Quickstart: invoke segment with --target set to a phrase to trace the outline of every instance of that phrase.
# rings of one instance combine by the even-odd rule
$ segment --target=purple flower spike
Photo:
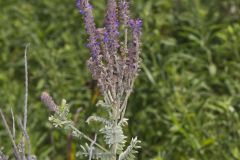
[[[100,50],[100,46],[98,42],[99,36],[97,33],[93,16],[92,9],[93,8],[91,4],[89,4],[88,0],[77,0],[77,1],[76,5],[80,12],[80,13],[84,15],[85,28],[87,33],[89,37],[88,42],[89,40],[88,46],[91,51],[91,54],[93,59],[97,59],[97,58],[101,51]]]
[[[136,23],[139,29],[140,28],[142,27],[142,20],[140,19],[138,19],[137,18]]]
[[[130,19],[129,22],[128,22],[132,32],[132,38],[131,47],[129,51],[129,57],[130,63],[135,65],[138,66],[139,61],[140,45],[140,39],[141,33],[142,21],[139,19],[136,20]],[[138,68],[137,66],[136,69],[135,68],[134,72],[137,72],[137,68]]]
[[[77,8],[80,9],[81,9],[81,0],[77,0],[76,3]]]
[[[126,26],[129,18],[129,12],[128,14],[129,10],[128,12],[129,7],[129,3],[125,0],[120,0],[119,3],[120,14],[120,18],[123,20],[124,26]]]
[[[118,29],[119,23],[117,19],[117,4],[115,0],[108,0],[108,5],[106,18],[105,22],[105,26],[107,33],[108,31],[107,38],[109,39],[108,43],[108,47],[110,52],[113,53],[117,52],[117,50],[119,46],[118,37],[119,39],[119,33]]]
[[[134,35],[138,34],[137,35],[140,33],[142,26],[142,20],[138,19],[136,20],[130,19],[128,23],[133,32],[133,36]]]
[[[90,4],[88,4],[87,8],[89,9],[93,9],[93,6]]]

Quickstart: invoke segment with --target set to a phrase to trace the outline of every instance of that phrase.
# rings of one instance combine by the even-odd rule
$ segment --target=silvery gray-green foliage
[[[52,123],[54,127],[59,128],[63,128],[64,130],[71,131],[73,136],[80,140],[83,138],[91,142],[86,144],[81,146],[82,151],[78,152],[76,156],[84,156],[93,159],[112,160],[113,154],[110,150],[105,148],[101,145],[96,142],[96,138],[93,140],[86,135],[75,127],[73,121],[69,117],[69,107],[63,98],[61,105],[56,107],[58,108],[53,115],[48,118]],[[135,137],[131,142],[129,146],[123,152],[125,145],[126,141],[126,137],[124,135],[122,128],[123,126],[127,125],[127,120],[128,119],[124,118],[115,125],[113,120],[97,116],[90,116],[86,122],[89,123],[92,121],[97,121],[102,123],[103,127],[99,131],[103,134],[105,142],[111,149],[112,144],[116,144],[116,154],[120,156],[116,159],[123,160],[132,160],[135,158],[134,154],[137,153],[136,149],[140,148],[138,145],[139,141]],[[49,105],[54,103],[52,99],[48,93],[43,92],[41,97],[45,105],[49,107]]]
[[[137,138],[133,138],[131,141],[130,145],[128,146],[126,150],[119,155],[119,159],[117,160],[133,160],[135,157],[134,153],[135,154],[137,153],[137,149],[141,147],[137,145],[139,144],[137,143],[140,143],[139,139],[138,141]]]
[[[84,146],[82,144],[81,147],[82,151],[79,152],[78,151],[77,156],[81,156],[88,157],[88,159],[96,159],[107,160],[111,160],[112,155],[111,154],[110,152],[104,152],[99,149],[92,146],[93,145],[88,146],[90,145],[86,143]],[[94,144],[93,142],[92,144]]]

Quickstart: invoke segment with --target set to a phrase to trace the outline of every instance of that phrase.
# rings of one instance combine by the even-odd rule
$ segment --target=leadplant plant
[[[129,15],[129,2],[126,0],[108,0],[107,4],[106,15],[103,27],[97,28],[94,22],[93,12],[92,11],[93,7],[88,0],[77,0],[77,7],[84,20],[86,31],[88,35],[88,47],[91,51],[91,55],[87,63],[94,80],[96,80],[102,96],[102,100],[97,103],[97,106],[101,106],[106,112],[108,116],[104,117],[94,115],[89,117],[86,122],[89,123],[96,121],[102,123],[102,127],[99,131],[104,138],[105,144],[99,144],[97,141],[97,133],[93,139],[84,134],[82,130],[75,129],[74,124],[69,115],[69,107],[66,102],[66,100],[62,100],[61,105],[56,105],[51,96],[47,92],[43,92],[41,98],[43,102],[50,110],[54,111],[54,115],[50,116],[49,119],[55,127],[60,127],[71,131],[74,136],[78,138],[83,138],[89,141],[89,144],[81,145],[82,151],[78,153],[89,158],[87,159],[118,160],[134,160],[140,142],[137,138],[133,138],[128,146],[126,146],[126,137],[123,132],[123,127],[127,125],[127,119],[125,118],[125,114],[128,99],[132,91],[133,85],[139,70],[140,39],[141,33],[142,21],[138,19],[132,19]]]

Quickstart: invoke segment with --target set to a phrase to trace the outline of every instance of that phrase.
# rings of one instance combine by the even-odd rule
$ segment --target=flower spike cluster
[[[98,36],[94,20],[93,16],[92,9],[93,8],[91,4],[89,4],[88,0],[80,0],[78,1],[77,2],[77,6],[79,10],[79,11],[84,17],[85,27],[86,31],[89,36],[89,40],[88,47],[90,48],[92,55],[93,58],[95,59],[99,56],[100,52],[100,46],[98,42]]]
[[[126,95],[132,88],[133,83],[136,76],[138,72],[140,57],[139,59],[140,47],[140,40],[142,23],[140,19],[134,20],[129,17],[129,2],[126,0],[119,0],[118,2],[115,0],[108,0],[106,12],[105,22],[103,28],[96,28],[94,21],[92,10],[92,6],[88,0],[77,0],[77,5],[79,12],[83,15],[85,26],[86,31],[88,35],[88,46],[90,50],[92,55],[88,61],[88,66],[92,74],[94,79],[98,81],[98,85],[100,88],[103,96],[110,94],[111,98],[114,102],[118,104],[118,108],[121,113],[121,106],[124,101]],[[125,29],[121,33],[121,27]]]

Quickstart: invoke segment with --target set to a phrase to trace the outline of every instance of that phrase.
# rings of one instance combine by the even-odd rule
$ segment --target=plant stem
[[[112,160],[116,160],[117,156],[116,154],[117,150],[117,143],[115,142],[111,147],[112,156]],[[116,128],[117,124],[117,120],[116,118],[113,126],[113,130]],[[114,141],[116,141],[115,138],[116,140],[116,136],[114,131],[113,133]]]
[[[95,142],[93,141],[95,140],[93,140],[89,137],[80,131],[75,127],[72,125],[70,125],[70,128],[75,131],[79,134],[83,136],[83,138],[84,138],[92,143],[94,143],[94,145],[95,145],[101,149],[106,152],[110,152],[108,150],[103,147],[99,144]]]
[[[117,139],[115,130],[117,127],[119,115],[120,114],[119,111],[120,107],[119,109],[118,106],[114,103],[112,103],[113,113],[113,122],[114,120],[112,127],[112,132],[113,130],[112,134],[113,140],[114,143],[112,145],[110,151],[111,149],[112,156],[111,160],[116,160],[117,158],[117,146],[118,144],[116,139],[116,137]]]

